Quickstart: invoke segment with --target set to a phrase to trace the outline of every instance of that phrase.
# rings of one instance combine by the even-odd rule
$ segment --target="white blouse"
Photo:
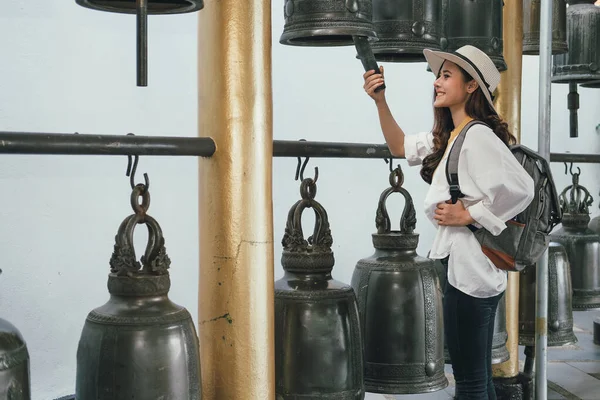
[[[460,199],[475,221],[494,235],[499,235],[506,227],[506,222],[524,210],[534,198],[534,181],[522,167],[507,146],[485,125],[478,124],[471,127],[467,133],[459,158],[458,171],[460,190],[466,196]],[[449,150],[442,159],[433,175],[431,184],[425,199],[424,210],[427,217],[437,228],[429,257],[433,259],[442,259],[449,255],[448,266],[448,283],[463,292],[474,297],[483,298],[494,296],[506,290],[507,273],[497,268],[483,253],[480,245],[470,230],[465,226],[439,226],[434,217],[437,204],[450,199],[449,188],[445,172]],[[410,166],[421,165],[424,158],[433,151],[433,133],[423,132],[415,135],[406,135],[404,143],[406,160]]]

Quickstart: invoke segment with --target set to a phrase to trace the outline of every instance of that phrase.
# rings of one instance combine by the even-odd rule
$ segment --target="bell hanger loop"
[[[389,172],[390,170],[389,178],[389,182],[392,188],[397,190],[401,188],[404,182],[404,176],[399,163],[395,169],[393,167],[393,158],[387,158],[383,160],[389,164]]]

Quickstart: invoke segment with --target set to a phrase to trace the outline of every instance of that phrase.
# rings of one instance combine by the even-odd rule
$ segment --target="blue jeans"
[[[445,337],[450,357],[456,384],[455,398],[461,400],[496,400],[496,396],[492,376],[491,354],[495,315],[498,303],[504,293],[488,298],[478,298],[467,295],[446,282],[444,290],[444,323]]]

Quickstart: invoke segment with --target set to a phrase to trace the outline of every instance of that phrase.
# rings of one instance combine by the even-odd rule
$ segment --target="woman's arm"
[[[380,124],[383,134],[389,149],[393,156],[398,157],[405,157],[405,150],[404,143],[405,135],[403,131],[397,123],[392,114],[385,97],[385,89],[375,93],[375,90],[384,83],[383,72],[383,66],[380,66],[380,73],[377,73],[373,70],[367,71],[363,76],[365,81],[364,88],[367,93],[375,102],[377,107]]]

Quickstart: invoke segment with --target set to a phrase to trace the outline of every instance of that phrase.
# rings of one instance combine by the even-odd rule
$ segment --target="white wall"
[[[62,133],[164,135],[197,136],[196,14],[149,18],[149,88],[135,87],[135,20],[134,16],[96,12],[79,7],[74,1],[42,0],[3,0],[0,5],[0,130]],[[18,326],[27,341],[31,357],[33,399],[51,399],[74,392],[76,347],[87,313],[107,300],[106,279],[116,231],[121,221],[132,212],[129,206],[129,182],[125,175],[127,157],[42,156],[1,155],[0,160],[0,240],[1,246],[0,315]],[[383,143],[374,106],[362,89],[362,70],[352,48],[290,48],[277,43],[283,28],[282,2],[273,2],[273,57],[274,133],[276,139]],[[381,160],[311,159],[307,171],[319,166],[318,199],[329,211],[336,259],[335,278],[349,283],[356,261],[372,253],[371,233],[375,231],[374,216],[379,193],[387,187],[388,166]],[[196,321],[198,264],[197,161],[194,157],[141,157],[139,171],[150,175],[152,200],[150,212],[163,227],[168,253],[172,260],[172,300],[187,307]],[[421,64],[385,64],[389,102],[403,128],[409,133],[431,128],[431,100],[433,76]],[[600,145],[597,131],[600,91],[581,88],[580,138],[568,138],[567,86],[552,85],[552,152],[598,152]],[[299,183],[294,181],[296,159],[274,160],[275,278],[281,278],[280,245],[288,208],[299,198]],[[523,143],[537,148],[537,57],[524,58],[523,101]],[[408,169],[402,160],[407,175],[405,184],[412,194],[418,210],[419,254],[426,255],[435,228],[425,221],[421,206],[427,185],[420,180],[417,169]],[[597,198],[600,184],[595,178],[599,166],[582,165],[581,181]],[[403,202],[394,196],[388,204],[396,227]],[[561,165],[554,165],[555,178],[560,188],[568,184]],[[136,236],[138,255],[144,244],[146,232],[141,228]],[[305,231],[312,230],[310,213],[306,213]],[[591,211],[598,215],[597,199]]]

